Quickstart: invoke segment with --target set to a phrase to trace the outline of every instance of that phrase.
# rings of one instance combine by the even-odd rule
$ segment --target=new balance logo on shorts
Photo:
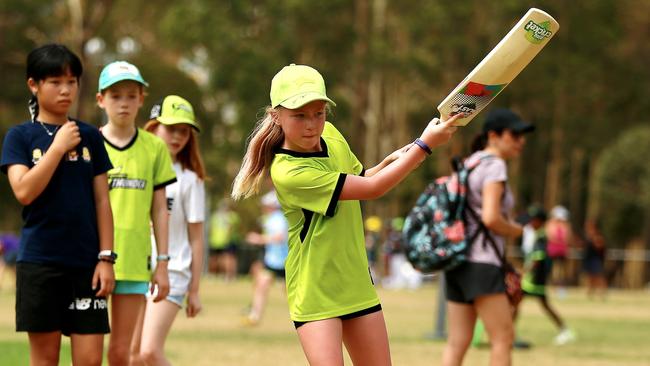
[[[107,309],[107,303],[106,299],[102,299],[82,298],[75,298],[75,300],[71,302],[69,306],[69,310],[86,310],[90,309],[92,304],[93,310],[102,309]]]

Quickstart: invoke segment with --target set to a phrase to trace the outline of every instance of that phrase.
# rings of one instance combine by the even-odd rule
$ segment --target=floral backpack
[[[468,166],[459,158],[452,159],[452,165],[453,171],[451,175],[438,178],[425,189],[406,218],[403,229],[405,252],[408,259],[414,268],[424,273],[429,273],[441,270],[450,270],[467,260],[469,247],[480,230],[468,237],[465,228],[465,213],[467,201],[468,188],[467,184],[469,174],[481,161],[491,156],[485,156]]]

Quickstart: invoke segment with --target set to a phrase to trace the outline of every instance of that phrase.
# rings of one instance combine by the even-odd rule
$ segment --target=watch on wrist
[[[165,261],[169,261],[171,257],[167,254],[158,254],[156,258],[157,263],[158,262]]]
[[[117,258],[117,253],[116,253],[111,250],[103,250],[99,252],[98,257],[97,257],[99,261],[104,261],[108,262],[115,263],[115,262]]]

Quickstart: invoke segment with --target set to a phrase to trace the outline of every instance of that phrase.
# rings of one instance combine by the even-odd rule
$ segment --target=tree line
[[[578,231],[586,218],[600,216],[612,246],[621,246],[635,238],[642,238],[650,249],[650,167],[644,153],[650,145],[650,129],[644,112],[649,109],[650,70],[645,66],[650,57],[650,1],[621,0],[581,1],[544,0],[534,2],[511,0],[488,2],[475,0],[445,1],[332,0],[325,2],[232,0],[228,1],[190,0],[184,2],[128,0],[4,0],[0,5],[0,65],[4,88],[0,89],[0,136],[28,116],[24,72],[26,55],[32,48],[47,42],[63,42],[80,55],[86,67],[74,116],[99,126],[106,120],[95,103],[98,74],[104,64],[122,58],[137,65],[151,85],[139,120],[144,123],[148,108],[165,94],[181,94],[195,105],[203,130],[200,137],[209,175],[208,187],[214,202],[226,196],[243,154],[247,135],[267,103],[271,77],[283,66],[292,62],[313,65],[324,74],[330,95],[338,104],[329,117],[347,137],[358,158],[369,167],[412,139],[436,113],[435,106],[488,53],[530,6],[539,7],[554,16],[562,27],[550,43],[491,105],[509,107],[537,126],[521,158],[509,166],[519,211],[534,201],[549,207],[561,203],[572,211],[572,221]],[[449,158],[468,153],[468,145],[479,130],[482,118],[478,117],[395,191],[379,201],[365,204],[364,211],[386,217],[404,215],[428,181],[449,171]],[[0,193],[4,199],[0,229],[16,229],[20,223],[18,203],[13,202],[7,180],[0,178]],[[253,210],[251,202],[242,204],[243,210]]]

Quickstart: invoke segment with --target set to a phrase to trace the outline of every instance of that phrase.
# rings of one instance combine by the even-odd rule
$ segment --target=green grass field
[[[514,365],[591,365],[596,366],[615,365],[619,366],[650,365],[650,291],[611,291],[606,301],[588,301],[582,289],[573,289],[564,300],[551,299],[578,336],[577,342],[562,347],[554,346],[552,341],[556,331],[534,300],[524,300],[518,325],[518,335],[534,343],[534,347],[528,350],[514,350]],[[251,283],[246,279],[227,284],[211,276],[203,281],[202,288],[204,311],[198,318],[188,319],[183,315],[178,318],[167,343],[168,356],[174,365],[235,365],[240,366],[287,365],[306,365],[294,328],[288,318],[286,302],[280,284],[276,283],[272,290],[265,317],[259,326],[252,328],[243,327],[239,321],[251,295]],[[437,288],[434,284],[426,284],[419,290],[379,290],[389,332],[393,365],[439,365],[444,342],[425,339],[425,335],[433,330]],[[27,334],[14,332],[14,293],[10,278],[5,278],[0,294],[0,365],[28,365]],[[471,348],[464,365],[487,365],[489,354],[487,348]],[[70,365],[69,346],[66,338],[62,352],[61,365]]]

